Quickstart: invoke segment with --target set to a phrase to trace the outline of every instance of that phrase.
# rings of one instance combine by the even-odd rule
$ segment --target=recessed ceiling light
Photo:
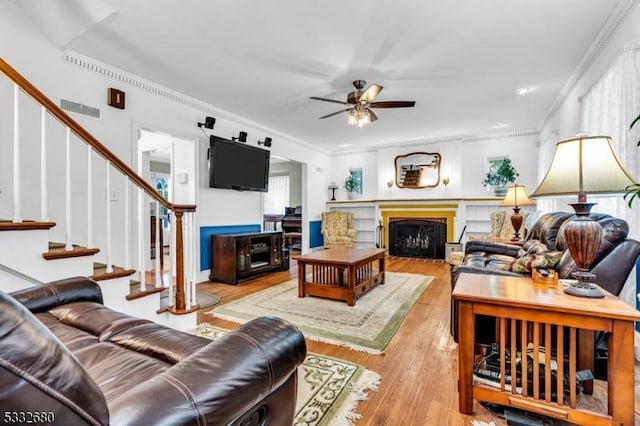
[[[499,122],[495,124],[491,126],[491,127],[496,129],[506,127],[508,126],[508,124],[500,122]]]
[[[530,93],[533,91],[533,88],[529,87],[524,87],[522,88],[518,88],[516,91],[517,94],[522,96]]]
[[[343,143],[343,144],[338,145],[338,147],[348,147],[351,145],[347,143]]]

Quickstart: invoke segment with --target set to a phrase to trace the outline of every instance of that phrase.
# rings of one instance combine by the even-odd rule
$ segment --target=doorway
[[[282,158],[271,154],[269,176],[269,192],[263,197],[263,207],[265,230],[280,230],[284,232],[284,237],[285,248],[289,249],[292,254],[300,253],[302,249],[303,228],[302,223],[303,206],[302,199],[302,178],[303,168],[301,163]],[[267,228],[267,224],[272,221],[272,228]]]
[[[137,172],[168,201],[181,204],[196,204],[197,177],[196,162],[196,141],[183,138],[164,132],[146,129],[140,129],[138,133],[137,146]],[[172,238],[172,218],[170,212],[164,207],[145,197],[144,212],[142,217],[143,235],[143,241],[149,242],[149,248],[143,249],[144,253],[148,253],[144,260],[146,270],[154,269],[156,256],[160,256],[163,273],[167,271],[173,266],[169,263]],[[156,221],[160,224],[160,232],[156,234]]]

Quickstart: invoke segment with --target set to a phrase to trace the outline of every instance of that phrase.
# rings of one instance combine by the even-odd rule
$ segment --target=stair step
[[[151,286],[148,283],[145,290],[141,290],[140,281],[132,280],[131,279],[130,292],[126,297],[127,300],[133,300],[141,298],[151,294],[159,293],[166,289],[162,287],[159,288]]]
[[[0,231],[28,230],[34,230],[49,229],[55,226],[56,224],[55,222],[45,221],[43,222],[30,220],[26,220],[22,222],[13,222],[10,220],[0,220]]]
[[[101,251],[97,248],[90,248],[74,245],[72,250],[65,250],[65,243],[49,242],[49,252],[43,253],[43,257],[47,260],[70,258],[74,257],[91,256]]]
[[[132,275],[136,272],[134,269],[127,269],[117,266],[113,266],[113,272],[109,273],[106,272],[106,264],[94,262],[94,274],[89,277],[96,281],[98,281],[124,277]]]
[[[199,305],[195,304],[197,305],[191,307],[191,309],[178,310],[173,307],[165,306],[164,306],[157,310],[157,314],[161,314],[167,312],[171,313],[173,315],[184,315],[192,313],[197,311],[200,309]]]

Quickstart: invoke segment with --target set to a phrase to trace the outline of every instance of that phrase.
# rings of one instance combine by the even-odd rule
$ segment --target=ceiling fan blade
[[[316,100],[329,102],[343,104],[343,105],[347,105],[347,103],[343,101],[336,100],[324,98],[318,97],[310,97],[310,99]]]
[[[414,107],[415,105],[415,101],[383,101],[381,102],[374,102],[369,104],[369,107],[374,108],[393,108]]]
[[[371,103],[380,92],[383,88],[384,87],[376,84],[372,84],[370,87],[365,90],[359,98],[359,101],[362,102]]]
[[[378,118],[376,114],[371,110],[370,109],[368,110],[370,121],[370,122],[374,122],[374,121],[378,120]]]
[[[319,119],[323,119],[331,117],[339,114],[343,112],[346,112],[350,110],[350,108],[346,108],[348,109],[341,110],[328,114],[324,116],[319,117]]]

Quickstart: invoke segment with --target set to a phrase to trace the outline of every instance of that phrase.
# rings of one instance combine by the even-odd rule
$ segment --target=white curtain
[[[629,127],[634,118],[640,114],[640,44],[627,44],[623,53],[582,99],[582,129],[590,134],[611,135],[613,147],[623,165],[637,181],[640,176],[639,165],[640,147],[636,145],[640,137],[640,125],[636,124],[631,132]],[[626,220],[630,228],[630,237],[637,239],[640,235],[640,203],[637,199],[630,209],[621,195],[613,197],[589,197],[590,201],[599,203],[592,210],[609,214]],[[637,307],[637,302],[640,298],[640,289],[636,282],[634,268],[619,296],[624,302]],[[636,333],[636,352],[640,343],[640,334]]]
[[[289,184],[289,175],[283,175],[279,176],[269,176],[269,189],[264,198],[264,214],[279,215],[283,215],[286,206],[289,206],[290,199]]]
[[[634,44],[625,45],[625,51],[582,99],[581,124],[582,130],[592,135],[611,135],[613,147],[623,165],[636,179],[640,177],[638,166],[640,162],[640,147],[635,145],[640,138],[640,125],[636,125],[631,132],[629,126],[633,120],[640,112],[640,45]],[[588,197],[591,201],[599,203],[594,207],[594,211],[604,212],[625,219],[629,224],[631,231],[631,236],[637,239],[640,235],[640,203],[636,201],[632,208],[628,207],[622,195],[613,197]]]

